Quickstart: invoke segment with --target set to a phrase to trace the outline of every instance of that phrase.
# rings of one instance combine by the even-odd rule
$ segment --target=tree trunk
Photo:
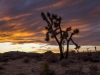
[[[67,40],[67,46],[66,55],[66,59],[68,59],[69,49],[69,42]]]
[[[60,43],[59,47],[60,51],[60,60],[64,59],[64,57],[62,49],[62,45]]]

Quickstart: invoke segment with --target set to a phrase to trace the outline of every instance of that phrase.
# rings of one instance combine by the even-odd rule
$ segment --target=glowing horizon
[[[59,47],[57,45],[53,46],[55,45],[50,45],[39,43],[35,44],[37,43],[33,43],[27,44],[28,43],[24,44],[13,44],[9,42],[5,42],[7,43],[0,43],[0,47],[1,45],[0,49],[0,53],[2,53],[12,51],[17,51],[26,52],[30,52],[43,53],[47,51],[51,51],[55,53],[59,53],[60,51],[59,52]],[[94,47],[95,47],[95,46],[82,46],[81,47],[79,50],[79,52],[85,51],[86,53],[87,49],[88,48],[90,49],[87,51],[95,51]],[[70,51],[73,50],[77,51],[74,49],[76,47],[74,45],[70,45]],[[98,46],[96,46],[97,48],[97,51],[100,51],[100,47]],[[64,51],[66,51],[66,44],[64,47]]]

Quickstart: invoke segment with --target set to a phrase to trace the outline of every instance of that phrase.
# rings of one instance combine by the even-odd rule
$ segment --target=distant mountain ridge
[[[17,55],[15,54],[21,55],[26,54],[26,52],[14,51],[8,51],[10,52],[6,52],[2,54],[6,54]]]

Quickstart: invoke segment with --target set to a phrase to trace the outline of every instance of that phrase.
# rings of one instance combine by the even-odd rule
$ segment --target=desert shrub
[[[34,58],[36,61],[41,61],[42,60],[42,56],[38,56]]]
[[[54,53],[50,52],[46,52],[43,56],[43,60],[44,59],[50,63],[53,63],[58,62],[58,59]]]
[[[86,55],[82,55],[81,57],[80,55],[80,59],[84,61],[84,62],[92,60],[91,59],[91,57]]]
[[[54,56],[50,56],[45,60],[51,63],[54,63],[58,61],[58,59]]]
[[[86,55],[91,57],[93,55],[90,53],[86,53],[88,54]]]
[[[24,56],[32,59],[33,58],[38,61],[41,61],[42,59],[43,54],[35,53],[28,53],[26,54],[28,55]]]
[[[0,62],[8,62],[9,61],[9,57],[0,57]]]
[[[66,74],[71,75],[83,75],[83,74],[82,70],[76,69],[70,69],[66,71]]]
[[[100,59],[96,58],[91,58],[91,60],[90,61],[94,63],[96,63],[100,62]]]
[[[89,74],[92,75],[98,75],[98,70],[99,70],[97,66],[96,65],[92,65],[90,66],[89,67],[89,71],[90,69]]]
[[[42,55],[43,54],[35,53],[27,53],[27,55],[25,56],[32,58],[41,57]]]
[[[19,73],[16,75],[27,75],[24,73]]]
[[[75,50],[71,50],[69,53],[75,54],[77,52]]]
[[[6,66],[7,64],[8,66],[8,62],[4,62],[2,65]]]
[[[6,69],[2,66],[0,66],[0,70],[3,70]]]
[[[69,64],[67,60],[66,59],[62,59],[64,60],[61,60],[60,65],[61,63],[61,66],[65,67]]]
[[[0,75],[5,75],[4,72],[0,71]]]
[[[21,55],[13,55],[13,56],[9,58],[12,60],[14,60],[23,58],[23,56]]]
[[[100,58],[99,55],[94,54],[91,58],[91,60],[90,61],[94,63],[96,63],[100,62]]]
[[[25,63],[29,63],[31,60],[32,59],[27,57],[23,60],[24,62]]]
[[[79,73],[79,75],[83,75],[84,74],[82,70],[83,70],[83,65],[81,65],[78,67]]]
[[[49,74],[45,74],[42,70],[40,73],[40,75],[55,75],[55,71],[53,70],[49,70]]]

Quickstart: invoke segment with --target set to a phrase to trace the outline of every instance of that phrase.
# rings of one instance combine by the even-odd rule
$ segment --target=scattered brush
[[[92,75],[98,75],[98,70],[99,70],[97,66],[96,65],[92,65],[90,66],[89,67],[89,71],[90,69],[89,74]]]
[[[6,69],[2,66],[0,66],[0,70],[3,70]]]
[[[66,74],[71,75],[86,75],[83,71],[83,66],[82,65],[77,68],[75,69],[68,69],[66,72]]]
[[[28,63],[32,60],[29,58],[25,58],[24,61],[24,63]]]
[[[60,62],[61,66],[65,67],[69,64],[67,60],[65,59],[64,59]]]
[[[19,73],[16,75],[27,75],[24,73]]]
[[[49,51],[47,52],[43,55],[43,59],[44,59],[50,63],[54,63],[58,62],[58,58],[57,57],[53,52]]]

